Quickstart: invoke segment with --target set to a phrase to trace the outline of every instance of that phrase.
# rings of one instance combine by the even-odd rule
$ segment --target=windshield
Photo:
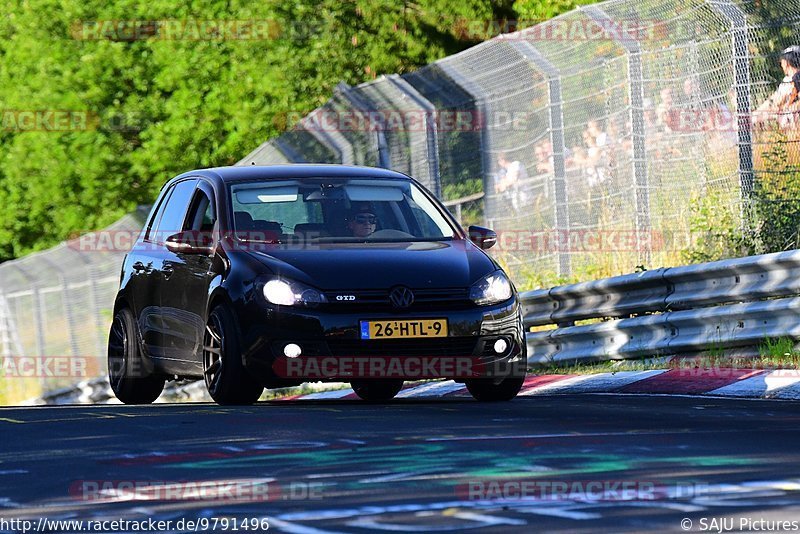
[[[338,242],[396,242],[453,239],[455,230],[433,202],[412,182],[399,180],[349,179],[320,179],[311,179],[238,183],[231,185],[231,203],[235,235],[241,240],[273,243]]]

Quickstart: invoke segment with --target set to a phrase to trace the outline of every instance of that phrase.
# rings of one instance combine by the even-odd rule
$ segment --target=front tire
[[[225,307],[221,305],[214,308],[209,316],[204,334],[203,351],[203,360],[204,380],[209,394],[216,403],[223,405],[250,405],[256,402],[263,392],[263,386],[255,381],[247,372],[242,362],[239,335],[231,312]]]
[[[352,381],[351,386],[358,397],[366,401],[380,402],[390,400],[396,396],[403,387],[403,380],[391,379],[373,379],[369,380],[360,380]]]
[[[138,326],[132,313],[129,309],[123,308],[115,315],[109,335],[108,350],[108,377],[113,392],[120,401],[126,404],[149,404],[156,400],[162,392],[165,384],[165,377],[154,372],[151,363],[144,358],[140,347]]]
[[[520,391],[524,383],[525,377],[506,377],[500,382],[495,384],[492,379],[474,379],[466,381],[466,387],[475,400],[485,402],[508,401],[514,398]]]

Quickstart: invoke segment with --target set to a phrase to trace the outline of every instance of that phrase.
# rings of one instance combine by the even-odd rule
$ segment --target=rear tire
[[[204,380],[208,391],[213,400],[220,405],[250,405],[256,402],[263,392],[263,386],[255,381],[247,372],[243,365],[238,331],[231,312],[225,307],[221,305],[214,308],[209,316],[203,338],[203,360]]]
[[[466,380],[466,386],[471,395],[478,401],[487,402],[508,401],[514,398],[520,391],[524,383],[525,377],[506,377],[498,384],[494,384],[492,379],[478,379]]]
[[[378,402],[391,400],[399,393],[403,386],[403,380],[395,379],[371,379],[367,380],[357,380],[351,382],[351,386],[358,397],[366,401]]]
[[[123,308],[115,315],[109,335],[108,350],[108,377],[113,392],[120,401],[126,404],[149,404],[156,400],[163,391],[166,377],[154,372],[152,364],[144,358],[139,342],[139,335],[138,326],[132,313],[129,309]]]

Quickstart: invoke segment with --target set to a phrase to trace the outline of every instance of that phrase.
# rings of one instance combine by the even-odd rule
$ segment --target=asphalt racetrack
[[[383,405],[335,401],[266,402],[250,407],[222,407],[206,404],[0,408],[0,526],[7,532],[33,531],[72,532],[80,527],[54,521],[164,520],[167,531],[245,531],[262,530],[303,533],[340,532],[427,532],[468,530],[476,532],[592,531],[681,532],[719,531],[717,526],[764,530],[776,525],[790,531],[800,520],[800,406],[797,402],[633,395],[574,395],[524,398],[507,403],[483,404],[464,399],[399,400]],[[109,532],[133,531],[130,524],[105,524]]]

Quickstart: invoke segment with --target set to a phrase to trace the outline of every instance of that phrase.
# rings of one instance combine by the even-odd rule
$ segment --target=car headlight
[[[511,298],[513,292],[509,281],[505,274],[501,271],[497,271],[486,276],[473,285],[470,290],[470,299],[479,305],[489,305],[502,302]]]
[[[296,281],[283,279],[272,279],[265,283],[263,290],[264,296],[268,302],[278,305],[295,306],[315,306],[328,301],[321,292],[314,288]]]

